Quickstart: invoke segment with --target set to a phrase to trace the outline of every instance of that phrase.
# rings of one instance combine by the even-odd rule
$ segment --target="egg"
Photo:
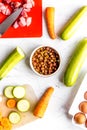
[[[87,101],[84,101],[80,103],[79,106],[79,110],[84,113],[86,114],[87,112]]]
[[[77,124],[84,124],[86,120],[86,118],[85,114],[84,114],[80,112],[78,114],[77,112],[74,116],[74,119]]]
[[[84,94],[84,99],[86,99],[87,101],[87,90]]]
[[[85,126],[87,129],[87,119],[85,122]]]

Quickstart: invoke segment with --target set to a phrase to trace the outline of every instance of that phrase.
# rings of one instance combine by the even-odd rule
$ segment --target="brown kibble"
[[[33,62],[33,65],[36,66],[38,64],[35,62]]]
[[[42,47],[37,50],[34,54],[32,58],[32,63],[35,70],[39,73],[44,75],[48,75],[53,73],[58,69],[60,62],[59,63],[60,59],[58,53],[52,48],[47,46],[46,47]],[[55,69],[52,68],[56,67],[55,68]]]
[[[74,119],[77,124],[84,124],[86,120],[86,118],[85,114],[84,114],[80,112],[78,114],[77,112],[74,116]]]
[[[79,106],[80,111],[84,113],[87,113],[87,101],[84,101],[80,103]]]

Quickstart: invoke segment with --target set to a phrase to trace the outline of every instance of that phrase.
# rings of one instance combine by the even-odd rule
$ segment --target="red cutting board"
[[[42,35],[42,0],[33,0],[35,1],[35,5],[31,10],[29,13],[32,18],[32,22],[30,26],[28,27],[20,27],[16,29],[11,26],[3,35],[2,38],[21,38],[36,37],[41,37]]]

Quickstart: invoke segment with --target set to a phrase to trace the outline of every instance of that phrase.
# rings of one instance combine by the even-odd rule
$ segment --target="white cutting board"
[[[71,106],[69,112],[70,115],[72,115],[72,122],[73,124],[86,130],[87,130],[87,127],[86,129],[85,124],[80,125],[76,123],[75,122],[73,118],[76,113],[81,112],[79,109],[79,104],[83,101],[87,101],[87,100],[84,99],[84,94],[87,90],[87,74],[86,74],[81,84],[77,93]],[[86,116],[87,119],[87,114],[85,114]]]

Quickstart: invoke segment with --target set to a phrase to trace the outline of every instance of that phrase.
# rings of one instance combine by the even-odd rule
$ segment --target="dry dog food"
[[[53,48],[46,46],[44,47],[42,47],[36,50],[32,58],[32,64],[35,70],[40,74],[45,75],[49,75],[55,72],[58,68],[60,63],[60,59],[59,55]]]

